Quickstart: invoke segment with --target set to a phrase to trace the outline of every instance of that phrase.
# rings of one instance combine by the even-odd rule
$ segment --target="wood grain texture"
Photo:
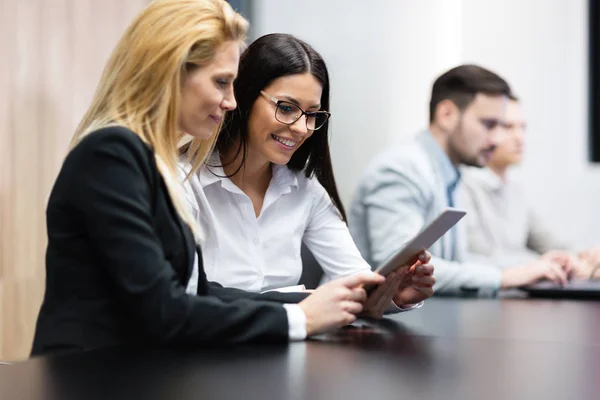
[[[137,12],[142,9],[149,0],[0,0],[0,133],[0,360],[16,360],[28,357],[37,314],[44,292],[45,268],[44,258],[46,244],[45,209],[49,192],[66,153],[68,143],[93,94],[105,63],[117,41]]]

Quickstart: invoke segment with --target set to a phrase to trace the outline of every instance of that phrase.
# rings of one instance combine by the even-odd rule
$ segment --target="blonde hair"
[[[187,135],[178,129],[179,106],[181,85],[185,78],[186,66],[192,65],[201,67],[211,62],[222,43],[239,40],[241,47],[249,24],[223,0],[155,0],[138,14],[121,38],[106,65],[91,104],[79,125],[71,142],[71,149],[86,135],[103,127],[114,125],[124,126],[133,131],[154,149],[158,169],[163,177],[174,205],[181,218],[188,224],[198,240],[200,231],[186,202],[177,172],[178,144]],[[210,139],[203,140],[193,139],[188,150],[188,158],[193,166],[192,173],[198,169],[209,155],[216,141],[220,125]]]

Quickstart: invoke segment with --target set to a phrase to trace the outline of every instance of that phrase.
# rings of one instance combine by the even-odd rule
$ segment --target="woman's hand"
[[[356,320],[356,315],[363,311],[363,304],[367,297],[363,286],[373,284],[378,285],[384,282],[385,278],[378,274],[370,272],[364,272],[331,281],[321,286],[305,299],[298,304],[304,312],[306,317],[306,328],[307,336],[318,334],[334,328],[338,328],[350,324]]]
[[[365,302],[364,309],[362,316],[378,319],[382,318],[383,315],[390,305],[392,300],[396,294],[405,277],[408,273],[408,268],[401,268],[388,275],[383,283],[375,288],[370,294]]]
[[[369,296],[365,304],[363,315],[377,319],[381,318],[390,305],[392,301],[398,306],[401,307],[405,305],[418,303],[433,295],[433,286],[435,282],[433,275],[433,266],[428,264],[431,258],[431,254],[425,251],[417,255],[410,263],[388,275],[385,282],[374,290]]]
[[[436,281],[433,275],[434,269],[434,265],[426,263],[428,264],[418,264],[410,268],[414,268],[414,272],[411,277],[411,283],[400,287],[393,299],[395,304],[400,307],[416,304],[433,296],[434,292],[433,287]]]

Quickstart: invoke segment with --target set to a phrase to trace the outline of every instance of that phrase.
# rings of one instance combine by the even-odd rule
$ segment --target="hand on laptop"
[[[554,262],[560,265],[568,276],[571,276],[573,269],[575,268],[578,261],[575,256],[566,251],[558,250],[553,250],[546,253],[542,255],[542,259]]]
[[[577,260],[570,276],[574,280],[586,280],[590,279],[595,280],[600,280],[600,273],[596,272],[595,268],[598,267],[598,264],[593,263],[588,259],[581,257]]]
[[[579,254],[580,258],[584,260],[593,266],[598,265],[600,264],[600,246],[596,246],[598,247],[593,247],[587,250],[582,252]]]
[[[593,248],[581,253],[578,257],[564,251],[551,251],[543,255],[542,258],[554,261],[562,266],[569,279],[578,280],[586,280],[591,278],[595,266],[600,265],[600,248]]]
[[[502,277],[501,288],[505,289],[529,285],[541,280],[548,280],[560,285],[565,285],[568,281],[568,275],[564,268],[556,262],[541,258],[520,266],[504,269],[502,272]]]

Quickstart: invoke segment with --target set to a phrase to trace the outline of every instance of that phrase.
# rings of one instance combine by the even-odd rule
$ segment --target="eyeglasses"
[[[307,130],[314,131],[322,128],[332,114],[326,111],[320,111],[308,112],[303,110],[295,104],[287,101],[279,100],[265,92],[261,91],[260,93],[267,99],[276,104],[275,117],[277,121],[287,125],[292,125],[304,115],[306,116],[306,126]]]

